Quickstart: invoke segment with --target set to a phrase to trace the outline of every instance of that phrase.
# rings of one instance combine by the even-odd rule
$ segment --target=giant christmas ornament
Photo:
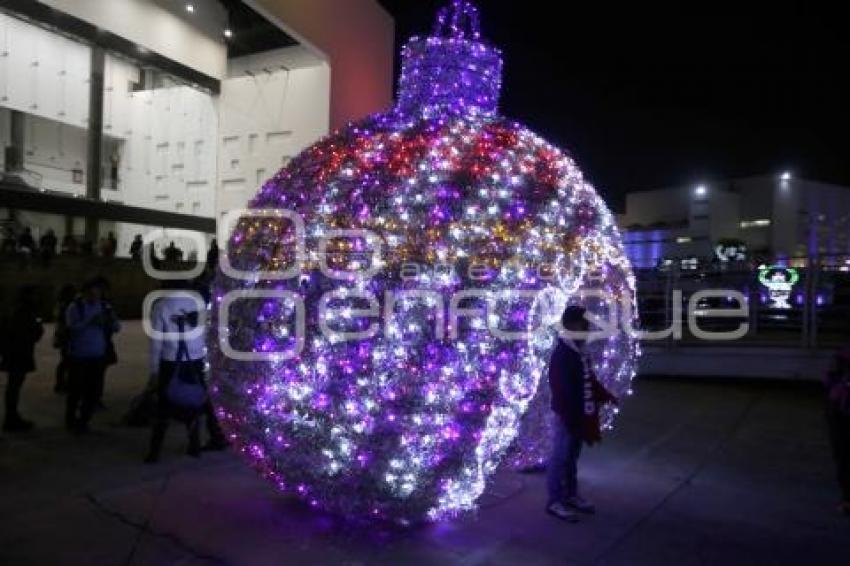
[[[348,516],[408,521],[443,518],[471,509],[515,441],[514,460],[538,460],[545,450],[546,366],[558,334],[553,325],[566,303],[581,301],[601,316],[617,315],[604,294],[630,307],[635,285],[612,215],[570,158],[532,132],[497,115],[502,68],[501,52],[481,41],[477,11],[469,2],[456,0],[440,13],[432,37],[411,39],[405,48],[398,104],[392,111],[352,124],[307,149],[265,185],[233,227],[222,271],[215,282],[210,344],[214,402],[218,416],[237,449],[281,490],[300,496],[311,505]],[[593,368],[606,386],[621,398],[629,392],[638,347],[623,327],[590,345]],[[610,426],[614,413],[605,412],[602,424]]]

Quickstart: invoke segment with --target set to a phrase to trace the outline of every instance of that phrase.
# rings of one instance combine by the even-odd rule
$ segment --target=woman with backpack
[[[199,304],[190,297],[188,281],[168,281],[162,286],[173,293],[158,300],[152,309],[150,325],[155,334],[151,340],[150,360],[151,384],[157,395],[156,413],[146,463],[158,463],[168,427],[172,419],[180,421],[186,425],[188,433],[187,455],[198,458],[201,452],[200,433],[200,420],[209,405],[204,377],[206,352],[203,327],[199,327]],[[210,449],[222,449],[226,444],[217,423],[208,420],[207,424],[211,434]]]
[[[832,448],[836,463],[838,479],[842,495],[839,511],[846,515],[850,515],[850,346],[837,354],[834,368],[827,376],[826,384],[827,388],[827,420]]]
[[[33,428],[33,423],[21,417],[18,408],[21,391],[27,374],[35,370],[34,347],[43,335],[42,320],[38,317],[36,299],[36,289],[32,286],[26,286],[21,288],[12,314],[3,325],[3,347],[1,369],[7,372],[8,379],[5,397],[5,415],[3,429],[7,432],[26,432]]]

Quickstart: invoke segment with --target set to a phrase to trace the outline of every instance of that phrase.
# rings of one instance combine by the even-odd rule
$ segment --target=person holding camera
[[[839,511],[844,514],[850,516],[850,347],[847,347],[836,355],[834,368],[828,373],[826,382],[827,394],[827,420],[831,445],[836,463],[838,480],[842,495],[842,500],[839,506]]]
[[[108,366],[116,362],[115,350],[112,341],[112,335],[120,330],[120,323],[110,304],[103,298],[107,284],[102,278],[88,280],[81,288],[81,296],[72,302],[66,310],[65,315],[69,336],[68,352],[69,381],[66,408],[66,426],[71,432],[82,433],[87,432],[90,420],[102,393],[105,372]]]
[[[187,427],[188,437],[187,455],[198,458],[202,450],[200,439],[200,420],[205,415],[211,441],[202,449],[209,450],[222,450],[228,445],[213,412],[207,392],[205,380],[206,351],[203,326],[199,327],[199,305],[189,294],[191,287],[187,281],[166,281],[162,286],[173,293],[158,300],[153,307],[150,319],[150,326],[157,335],[152,336],[150,352],[150,369],[151,373],[149,389],[156,393],[156,408],[149,449],[145,462],[152,464],[158,462],[171,419],[181,422]]]

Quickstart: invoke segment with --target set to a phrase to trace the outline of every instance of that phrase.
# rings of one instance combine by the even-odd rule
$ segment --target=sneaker
[[[574,523],[579,521],[579,517],[575,512],[571,511],[561,502],[556,502],[548,505],[546,508],[547,513],[567,522]]]
[[[566,506],[585,514],[594,514],[596,510],[594,505],[588,501],[579,496],[574,496],[566,499]]]

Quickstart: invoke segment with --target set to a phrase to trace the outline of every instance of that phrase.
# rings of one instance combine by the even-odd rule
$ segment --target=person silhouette
[[[12,315],[4,324],[2,361],[0,368],[9,374],[5,396],[5,415],[3,429],[8,432],[24,432],[33,429],[33,423],[21,417],[18,407],[22,388],[27,374],[35,370],[34,347],[43,335],[43,326],[37,312],[36,290],[35,286],[24,286],[19,291]]]
[[[129,250],[131,258],[135,261],[140,261],[142,257],[143,247],[143,239],[141,234],[136,234],[132,243]]]
[[[68,306],[65,315],[70,334],[68,349],[69,363],[69,388],[66,406],[66,425],[69,430],[76,433],[84,433],[88,431],[89,422],[102,394],[105,371],[110,362],[111,335],[120,330],[120,322],[104,296],[106,283],[102,278],[96,278],[86,282],[82,287],[80,296]]]
[[[586,341],[590,325],[585,307],[569,305],[564,312],[561,321],[563,328],[550,360],[548,375],[551,397],[553,432],[552,452],[547,465],[547,480],[548,502],[546,508],[547,513],[565,521],[574,522],[579,519],[578,513],[591,514],[595,512],[595,506],[579,494],[578,475],[578,464],[584,443],[590,445],[600,441],[599,408],[606,403],[616,403],[617,399],[598,382],[591,367],[586,348]]]
[[[150,319],[151,328],[161,333],[161,338],[152,338],[150,352],[150,371],[149,390],[157,392],[156,413],[147,456],[145,462],[151,464],[158,462],[169,424],[172,419],[180,421],[187,425],[188,441],[187,455],[198,458],[203,450],[224,450],[227,446],[226,438],[219,426],[207,394],[204,378],[206,352],[203,328],[198,329],[199,317],[198,304],[191,298],[179,295],[172,295],[161,298],[154,304]],[[184,291],[192,289],[188,281],[164,281],[163,288],[170,291]],[[207,445],[202,447],[200,440],[200,424],[202,415],[205,419],[210,439]]]
[[[70,338],[70,332],[65,318],[65,314],[69,306],[75,299],[77,292],[75,286],[67,283],[61,289],[57,298],[54,316],[56,322],[54,330],[53,345],[59,354],[59,360],[55,372],[55,380],[54,391],[61,394],[67,392],[69,379],[68,377],[69,371],[68,350]]]

